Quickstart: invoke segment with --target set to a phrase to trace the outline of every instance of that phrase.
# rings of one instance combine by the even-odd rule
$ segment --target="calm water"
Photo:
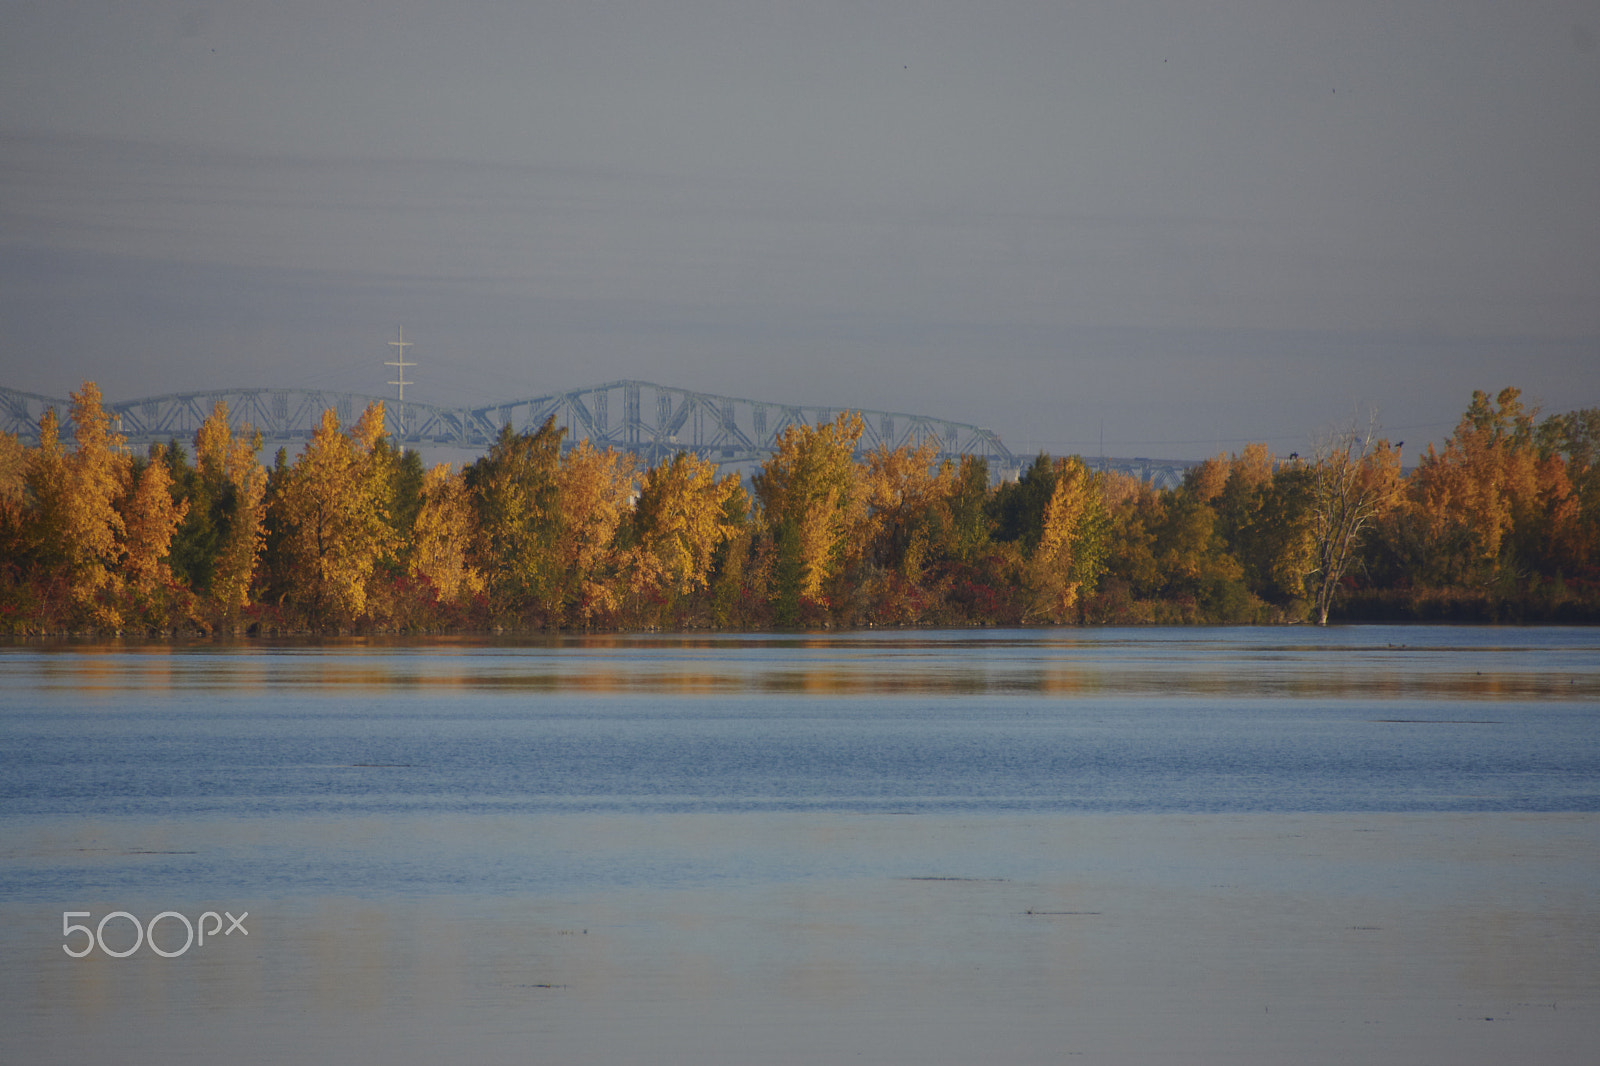
[[[1590,1062],[1600,1047],[1600,630],[1410,628],[895,632],[810,636],[629,636],[518,643],[487,640],[0,647],[0,1061],[43,1061],[672,1062]],[[93,940],[62,928],[112,913],[250,916],[178,956],[184,919],[169,918],[138,949],[132,919],[111,918],[86,958],[67,957]]]

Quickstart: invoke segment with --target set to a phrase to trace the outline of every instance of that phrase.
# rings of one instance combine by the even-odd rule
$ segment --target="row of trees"
[[[1600,410],[1535,419],[1513,389],[1475,397],[1451,439],[1404,475],[1399,450],[1370,432],[1334,435],[1307,460],[1279,461],[1260,444],[1197,465],[1173,491],[1089,469],[1080,459],[1039,456],[1016,480],[993,487],[983,459],[936,463],[932,444],[853,457],[863,423],[849,413],[822,427],[790,426],[747,488],[689,453],[646,469],[630,454],[563,445],[564,430],[551,423],[521,434],[507,426],[485,455],[459,472],[395,449],[383,434],[383,406],[374,403],[348,430],[328,410],[300,455],[261,465],[259,437],[233,432],[221,403],[195,436],[192,455],[176,442],[130,456],[91,383],[72,396],[73,448],[63,446],[54,412],[44,415],[37,449],[0,437],[0,626],[13,633],[50,632],[714,626],[732,628],[800,625],[1277,622],[1345,617],[1600,619]]]

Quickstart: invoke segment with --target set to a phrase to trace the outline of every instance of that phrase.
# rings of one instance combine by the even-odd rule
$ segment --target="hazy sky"
[[[414,342],[411,398],[446,404],[484,403],[628,377],[776,402],[854,405],[936,415],[993,428],[1015,449],[1190,456],[1263,439],[1284,453],[1369,406],[1408,447],[1448,435],[1473,390],[1515,384],[1550,411],[1600,405],[1600,13],[1591,0],[952,2],[346,2],[342,0],[8,0],[0,16],[0,385],[59,396],[91,377],[114,399],[218,386],[313,386],[384,394],[397,326]]]

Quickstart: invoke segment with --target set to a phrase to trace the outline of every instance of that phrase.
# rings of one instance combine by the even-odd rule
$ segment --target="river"
[[[5,1062],[739,1063],[1589,1063],[1600,1044],[1600,630],[1413,627],[960,631],[252,642],[19,644],[0,647],[0,1057]]]

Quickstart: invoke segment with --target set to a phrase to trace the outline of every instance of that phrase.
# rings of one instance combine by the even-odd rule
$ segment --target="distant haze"
[[[775,402],[871,407],[930,414],[995,428],[1013,450],[1195,457],[1262,439],[1283,453],[1371,408],[1407,449],[1448,435],[1473,390],[1515,385],[1549,412],[1600,405],[1600,16],[1589,2],[1185,2],[583,3],[110,0],[7,5],[0,37],[0,385],[59,396],[91,377],[110,399],[231,386],[317,387],[386,394],[396,329],[414,342],[407,398],[449,405],[485,403],[628,377]]]

